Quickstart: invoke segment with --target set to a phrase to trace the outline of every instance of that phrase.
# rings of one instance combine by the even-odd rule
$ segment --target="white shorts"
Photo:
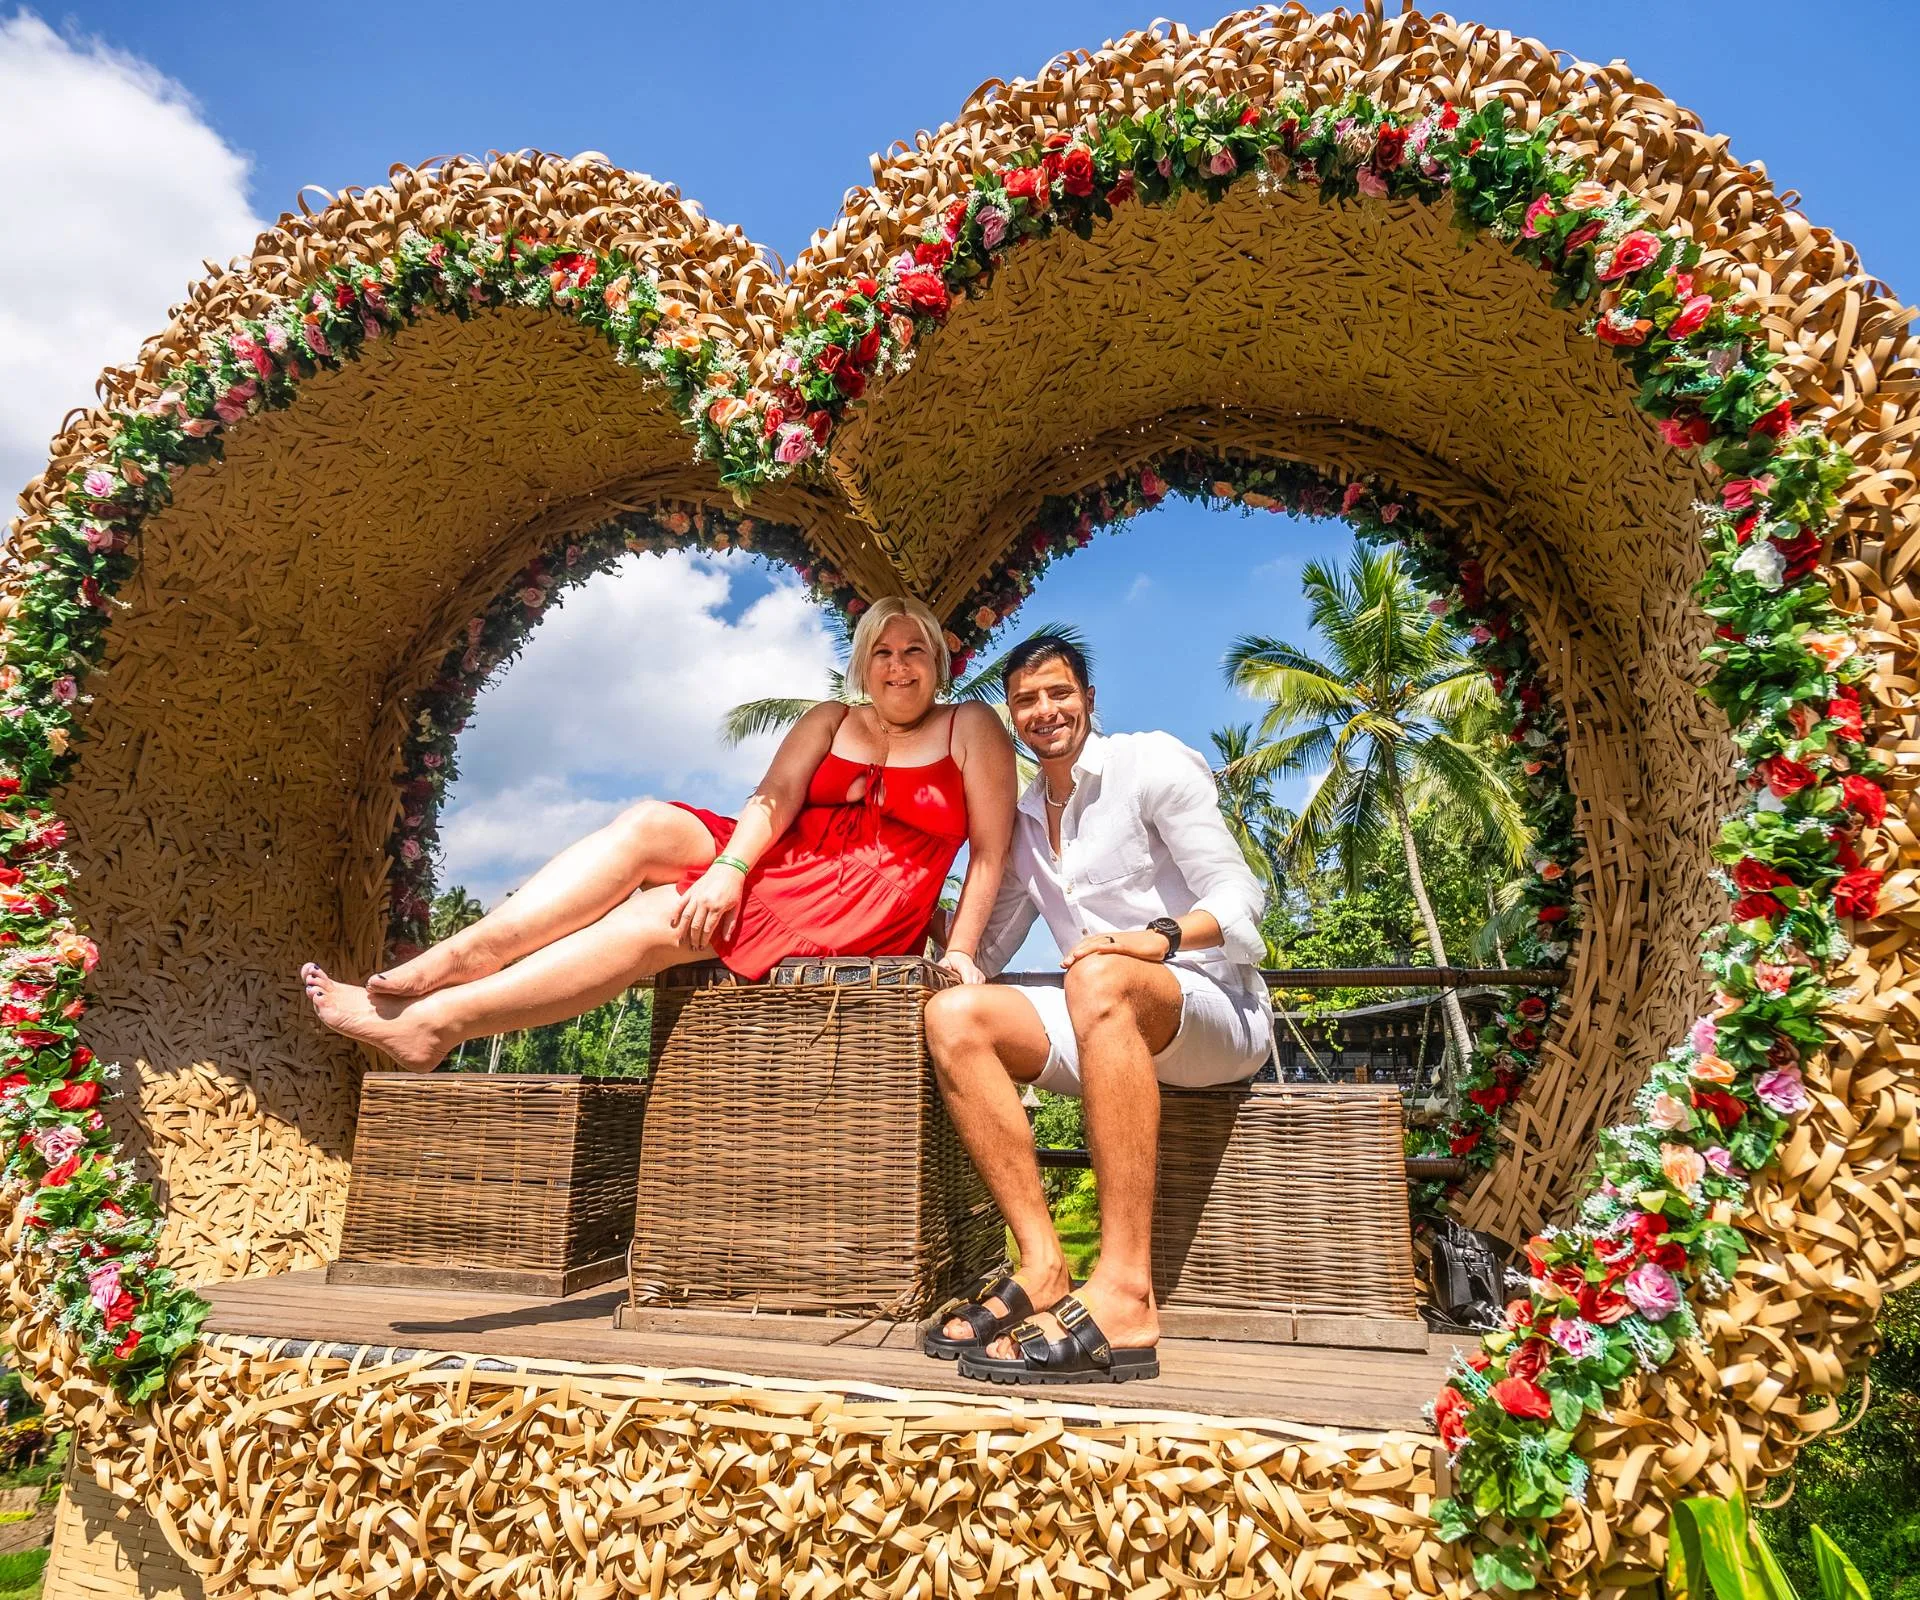
[[[1196,1088],[1226,1085],[1250,1079],[1267,1061],[1273,1048],[1273,1020],[1265,995],[1227,988],[1208,973],[1178,963],[1169,967],[1180,986],[1182,997],[1181,1021],[1173,1040],[1153,1058],[1158,1082],[1173,1087]],[[1077,1043],[1063,985],[1021,985],[1019,989],[1038,1013],[1049,1040],[1049,1057],[1033,1086],[1050,1092],[1078,1097],[1083,1094]]]

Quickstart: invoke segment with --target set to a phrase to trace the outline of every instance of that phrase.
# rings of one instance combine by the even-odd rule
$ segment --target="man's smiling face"
[[[1067,663],[1059,657],[1047,657],[1016,672],[1007,685],[1007,703],[1015,734],[1040,760],[1072,760],[1079,752],[1092,728],[1093,690],[1082,686]]]

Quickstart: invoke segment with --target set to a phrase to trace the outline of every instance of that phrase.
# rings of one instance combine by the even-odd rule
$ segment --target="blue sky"
[[[36,273],[25,251],[0,266],[0,469],[23,478],[66,407],[84,402],[97,366],[130,352],[204,256],[228,256],[307,183],[330,189],[382,181],[390,164],[500,147],[595,151],[667,181],[788,259],[868,173],[868,152],[946,118],[981,81],[1035,71],[1057,50],[1088,46],[1151,19],[1148,7],[980,0],[966,7],[574,4],[556,12],[492,3],[335,9],[207,3],[74,3],[33,16],[0,4],[0,193],[14,226],[38,216],[68,270]],[[638,559],[565,606],[483,705],[461,755],[465,772],[450,815],[451,871],[491,899],[541,857],[638,794],[661,793],[732,807],[766,753],[721,751],[710,731],[727,702],[818,678],[833,653],[828,635],[779,578],[744,562]],[[1920,294],[1912,74],[1920,52],[1920,4],[1706,0],[1568,4],[1482,0],[1467,13],[1595,61],[1621,57],[1801,196],[1812,219],[1855,241],[1870,272]],[[1165,726],[1204,749],[1208,730],[1250,714],[1221,684],[1218,661],[1237,632],[1302,633],[1301,563],[1346,549],[1344,529],[1166,506],[1053,569],[1026,614],[1077,621],[1094,641],[1109,727]],[[635,662],[636,636],[670,659]]]

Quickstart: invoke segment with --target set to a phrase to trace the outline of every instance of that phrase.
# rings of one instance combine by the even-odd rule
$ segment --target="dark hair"
[[[1015,675],[1048,661],[1058,661],[1064,664],[1083,691],[1090,688],[1088,663],[1082,650],[1069,640],[1057,634],[1039,633],[1022,640],[1007,652],[1002,673],[1002,693],[1009,692]]]

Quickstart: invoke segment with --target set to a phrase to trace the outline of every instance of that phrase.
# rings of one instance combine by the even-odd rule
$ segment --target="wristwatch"
[[[1151,920],[1147,925],[1147,930],[1162,935],[1169,945],[1164,960],[1170,960],[1180,949],[1182,938],[1182,930],[1178,921],[1170,917],[1162,917]]]

